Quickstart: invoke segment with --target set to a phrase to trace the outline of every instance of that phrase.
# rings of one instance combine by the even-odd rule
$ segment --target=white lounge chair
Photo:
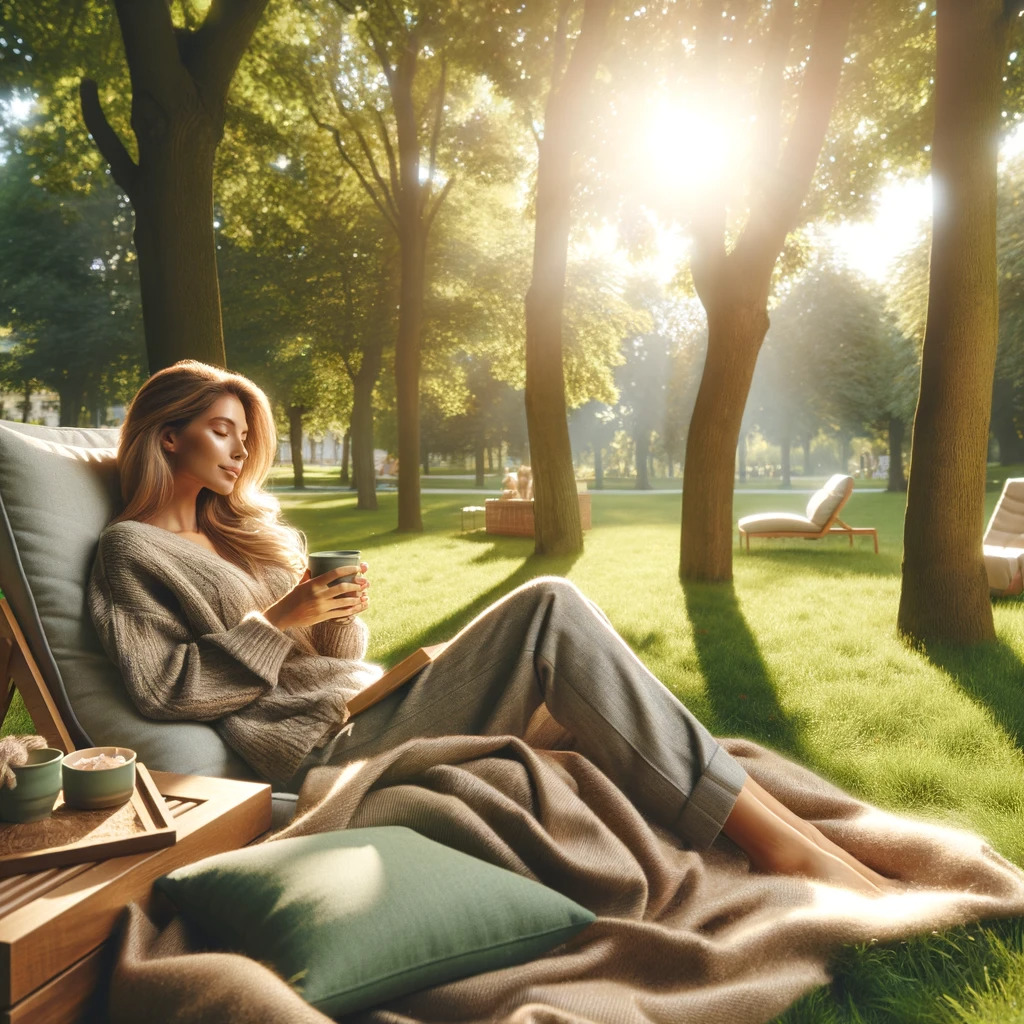
[[[837,534],[848,536],[852,548],[854,535],[871,535],[874,542],[874,552],[878,553],[877,529],[870,527],[851,527],[837,517],[852,493],[854,482],[851,476],[836,473],[809,499],[804,516],[790,513],[763,513],[742,517],[738,524],[741,546],[745,538],[748,552],[751,535],[766,538],[796,538],[814,540]]]
[[[1019,595],[1024,589],[1024,478],[1009,478],[1005,482],[1001,496],[994,509],[983,539],[983,552],[990,590],[994,595],[1003,596]]]

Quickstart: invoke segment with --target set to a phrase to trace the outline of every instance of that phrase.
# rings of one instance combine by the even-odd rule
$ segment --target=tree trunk
[[[982,552],[986,464],[998,323],[996,240],[997,157],[1003,68],[1009,27],[1002,0],[938,0],[936,10],[935,128],[932,155],[934,202],[927,319],[922,357],[921,389],[914,424],[904,537],[904,554],[898,630],[912,642],[968,644],[994,639],[994,625]]]
[[[708,310],[709,335],[706,360],[687,439],[683,480],[680,576],[685,579],[725,582],[732,579],[732,517],[735,454],[743,416],[758,351],[769,326],[765,300],[731,304],[727,301]]]
[[[350,480],[349,466],[351,435],[351,427],[343,434],[343,439],[340,472],[338,481],[342,484],[348,484]]]
[[[484,433],[482,425],[477,427],[475,438],[475,448],[474,452],[475,468],[475,486],[482,489],[485,485],[485,460],[487,456],[487,452]]]
[[[746,468],[747,456],[747,433],[741,429],[740,435],[737,447],[737,462],[738,466],[737,473],[740,482],[745,482],[747,478]]]
[[[847,0],[822,0],[816,17],[795,113],[783,132],[783,86],[790,47],[791,13],[787,5],[772,5],[773,29],[764,72],[766,105],[754,163],[758,170],[752,185],[753,198],[748,219],[732,250],[727,252],[727,197],[716,191],[701,206],[694,225],[694,253],[691,264],[695,287],[708,315],[708,352],[687,439],[683,486],[680,575],[685,580],[727,582],[732,580],[732,521],[735,454],[755,363],[768,326],[767,303],[773,270],[789,233],[797,226],[823,143],[840,78],[853,4]],[[697,50],[708,58],[709,82],[714,83],[714,55],[721,31],[717,5],[702,5]]]
[[[289,427],[289,437],[293,470],[293,486],[299,490],[304,489],[304,469],[302,448],[303,434],[302,418],[306,411],[305,407],[292,405],[288,407],[287,412]]]
[[[83,402],[83,387],[79,382],[65,380],[59,390],[59,425],[65,427],[78,425]]]
[[[648,468],[648,459],[650,440],[650,432],[643,429],[637,429],[634,434],[636,475],[635,490],[650,490],[651,486]]]
[[[396,408],[398,443],[398,531],[403,532],[422,532],[419,464],[421,455],[419,386],[421,363],[420,335],[422,319],[423,283],[424,271],[418,224],[403,224],[399,321],[395,351]]]
[[[353,405],[351,423],[353,474],[358,497],[356,507],[361,510],[376,510],[378,506],[376,491],[376,473],[374,464],[373,407],[373,391],[376,385],[382,361],[382,345],[376,344],[364,349],[360,367],[353,380]]]
[[[569,63],[560,81],[552,86],[546,106],[543,133],[538,150],[532,278],[525,300],[526,336],[526,377],[525,400],[529,441],[533,461],[535,545],[536,554],[568,554],[583,551],[583,538],[569,435],[563,371],[562,328],[572,183],[572,159],[586,116],[586,100],[605,42],[612,0],[585,0],[582,22]]]
[[[603,457],[602,458],[603,450],[599,443],[595,443],[594,448],[594,463],[595,477],[594,488],[597,490],[603,490],[604,486]]]
[[[189,357],[222,366],[226,363],[222,326],[213,219],[213,161],[218,139],[203,137],[201,127],[184,118],[166,127],[160,140],[147,146],[148,173],[143,174],[132,201],[135,214],[134,242],[137,254],[145,337],[150,373]]]
[[[908,489],[903,470],[902,457],[905,432],[905,423],[901,417],[890,417],[888,424],[889,454],[889,472],[887,490],[891,492],[904,492]]]
[[[991,426],[999,447],[1000,464],[1004,466],[1011,465],[1021,460],[1022,446],[1014,415],[1014,389],[1011,381],[998,378],[994,381],[992,401]]]
[[[21,409],[21,423],[28,423],[31,412],[31,398],[32,392],[31,385],[26,385],[23,391],[23,396],[20,403]]]
[[[147,355],[151,373],[186,357],[222,366],[226,364],[215,253],[212,181],[214,158],[223,133],[225,102],[230,82],[268,0],[244,0],[212,4],[203,23],[196,29],[175,28],[166,0],[114,0],[132,85],[131,125],[137,141],[137,163],[104,116],[96,84],[87,78],[80,83],[80,97],[84,120],[114,178],[129,197],[135,214],[135,231]]]
[[[420,415],[421,335],[425,275],[426,229],[423,219],[422,186],[420,179],[420,144],[413,92],[418,52],[412,47],[400,59],[390,81],[398,144],[397,226],[400,252],[399,309],[395,355],[396,409],[398,443],[398,532],[421,532],[423,528],[420,501],[420,479],[419,466],[421,455]]]

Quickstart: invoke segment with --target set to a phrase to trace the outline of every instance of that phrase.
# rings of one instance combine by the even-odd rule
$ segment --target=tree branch
[[[447,56],[442,56],[441,68],[438,85],[438,96],[435,111],[434,123],[432,128],[429,152],[429,181],[432,181],[436,167],[436,160],[439,138],[444,115],[444,107],[446,96],[447,70]]]
[[[854,0],[822,0],[813,31],[811,49],[800,90],[798,106],[786,146],[765,188],[762,201],[752,208],[749,222],[737,247],[748,237],[753,245],[772,249],[774,254],[780,252],[786,236],[796,225],[800,209],[811,183],[827,130],[840,79]]]
[[[391,195],[397,195],[399,188],[399,180],[397,159],[386,123],[380,111],[374,105],[373,110],[378,126],[379,133],[384,147],[387,160],[391,185]]]
[[[79,87],[79,93],[83,119],[101,154],[110,166],[112,175],[115,181],[134,202],[138,171],[138,167],[118,135],[110,125],[99,101],[97,83],[90,79],[81,79]]]
[[[781,122],[786,63],[792,36],[794,6],[789,3],[772,3],[758,105],[757,143],[755,151],[754,183],[766,181],[773,168],[777,166],[781,141]]]
[[[726,216],[726,200],[719,183],[714,182],[708,195],[703,197],[693,220],[694,253],[691,262],[691,270],[696,290],[706,307],[713,301],[719,277],[727,256],[725,242]],[[707,94],[717,91],[719,80],[719,61],[722,6],[720,0],[703,0],[700,7],[696,41],[697,71]]]
[[[437,213],[455,183],[455,175],[448,178],[440,193],[437,196],[435,200],[426,213],[424,221],[423,235],[424,239],[428,236]]]
[[[169,5],[165,0],[114,0],[132,84],[133,102],[142,94],[149,94],[154,100],[174,95],[178,90],[186,73],[182,63]]]
[[[552,53],[552,65],[550,79],[550,91],[553,92],[558,86],[565,70],[565,59],[569,14],[571,7],[571,0],[562,0],[556,24]]]
[[[397,218],[396,198],[390,191],[387,183],[380,173],[371,149],[365,136],[351,112],[345,107],[337,93],[332,88],[332,92],[338,112],[346,122],[364,155],[371,174],[387,204]]]
[[[213,0],[203,23],[194,34],[194,58],[190,69],[205,93],[220,105],[224,102],[231,81],[269,0]]]

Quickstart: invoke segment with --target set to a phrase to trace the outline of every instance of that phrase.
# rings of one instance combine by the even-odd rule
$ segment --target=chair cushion
[[[744,532],[753,534],[760,533],[786,532],[801,533],[819,533],[821,528],[808,518],[797,514],[777,513],[763,513],[743,517],[739,521],[738,525]]]
[[[983,555],[990,591],[1002,595],[1006,595],[1020,593],[1024,568],[1024,547],[1011,547],[989,544],[984,544]]]
[[[0,423],[0,583],[75,743],[80,746],[116,744],[132,747],[148,768],[252,779],[252,770],[228,748],[210,725],[190,722],[155,722],[142,717],[130,702],[119,675],[101,647],[86,607],[86,587],[100,533],[120,502],[115,460],[116,429],[53,428],[6,422]]]
[[[834,474],[823,487],[813,494],[809,500],[806,510],[806,517],[813,522],[818,529],[822,529],[848,496],[848,489],[852,483],[852,477],[842,474]]]
[[[568,939],[595,919],[591,912],[541,884],[435,842],[405,827],[394,826],[344,830],[278,840],[211,857],[163,876],[154,883],[213,944],[267,963],[315,1006],[331,1017],[354,1012],[425,987],[525,962]]]

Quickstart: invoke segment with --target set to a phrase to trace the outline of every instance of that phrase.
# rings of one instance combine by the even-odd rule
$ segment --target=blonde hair
[[[150,519],[173,498],[173,473],[161,444],[161,433],[168,427],[180,429],[208,409],[221,395],[234,395],[243,406],[249,430],[245,444],[248,453],[232,493],[224,496],[203,488],[197,499],[197,525],[223,557],[253,575],[262,566],[280,566],[300,575],[304,568],[305,546],[302,534],[281,522],[279,502],[262,489],[276,454],[276,433],[271,408],[265,393],[247,377],[193,360],[183,360],[152,375],[133,398],[121,429],[117,457],[124,508],[114,521]]]

